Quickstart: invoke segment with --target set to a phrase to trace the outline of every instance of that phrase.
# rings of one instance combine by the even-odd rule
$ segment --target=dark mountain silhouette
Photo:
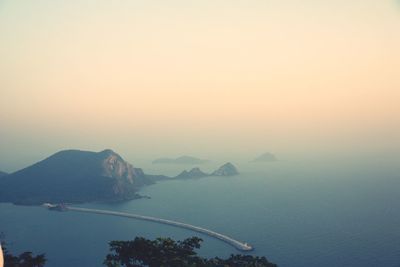
[[[277,158],[273,154],[266,152],[268,153],[265,153],[256,158],[252,161],[251,162],[255,163],[270,162],[277,161]]]
[[[152,162],[154,164],[196,164],[203,164],[209,162],[208,160],[205,160],[189,156],[180,156],[182,157],[174,158],[161,158],[157,159]]]
[[[75,150],[66,150],[57,153],[44,160],[26,168],[11,174],[5,176],[0,179],[0,202],[12,202],[18,204],[40,204],[44,202],[68,202],[111,201],[131,199],[139,197],[136,192],[141,186],[153,183],[153,181],[146,176],[141,169],[135,168],[124,160],[116,153],[111,150],[105,150],[98,153],[94,152]]]
[[[7,175],[9,175],[5,172],[0,171],[0,177],[2,177]]]

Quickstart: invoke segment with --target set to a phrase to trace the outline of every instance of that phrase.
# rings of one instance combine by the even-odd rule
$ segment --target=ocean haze
[[[399,148],[400,117],[399,100],[400,16],[392,1],[345,1],[325,2],[288,0],[284,1],[212,1],[191,2],[125,1],[114,3],[99,1],[91,3],[35,1],[2,1],[0,9],[1,60],[0,65],[0,169],[10,172],[32,163],[56,151],[73,148],[95,151],[110,147],[134,163],[136,158],[153,159],[163,155],[195,155],[202,158],[218,159],[241,154],[251,159],[265,151],[281,154],[314,155],[328,153],[332,150],[369,149],[368,155]]]

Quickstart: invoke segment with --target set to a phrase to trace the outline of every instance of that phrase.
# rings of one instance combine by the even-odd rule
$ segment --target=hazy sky
[[[395,152],[399,149],[400,123],[400,3],[396,0],[229,0],[63,1],[44,0],[32,1],[0,0],[0,169],[11,171],[65,148],[100,150],[110,147],[131,159],[186,154],[210,158],[231,154],[251,157],[266,151],[278,153],[325,151],[339,147],[370,151],[377,150]]]

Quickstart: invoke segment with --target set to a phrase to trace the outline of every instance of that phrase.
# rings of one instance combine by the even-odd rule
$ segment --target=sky
[[[251,159],[266,151],[283,155],[321,155],[337,151],[354,151],[361,154],[398,155],[400,145],[400,2],[396,0],[338,0],[334,1],[306,0],[223,0],[73,1],[31,0],[25,1],[0,0],[0,170],[15,171],[62,149],[102,150],[109,147],[130,160],[187,154],[205,158],[225,158],[236,156]]]

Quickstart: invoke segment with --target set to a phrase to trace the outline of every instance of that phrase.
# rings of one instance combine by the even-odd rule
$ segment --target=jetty
[[[78,212],[99,214],[130,218],[142,220],[164,224],[186,229],[201,233],[220,240],[232,246],[238,250],[243,251],[249,251],[253,250],[253,247],[247,243],[236,240],[230,237],[216,232],[211,230],[189,224],[176,221],[159,218],[141,215],[129,213],[113,211],[108,210],[92,209],[86,208],[74,207],[63,205],[61,211],[74,211]],[[58,209],[54,209],[54,205],[51,205],[53,211]],[[45,206],[50,209],[49,205]]]

